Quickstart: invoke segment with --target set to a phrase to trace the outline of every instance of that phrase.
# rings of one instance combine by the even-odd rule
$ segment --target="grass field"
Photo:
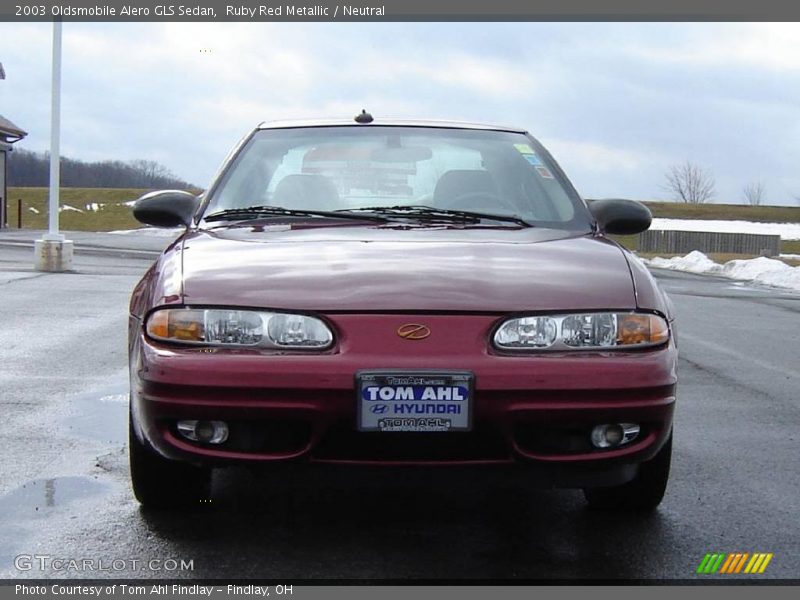
[[[800,207],[780,206],[760,206],[717,204],[708,204],[694,205],[682,203],[644,201],[655,217],[664,218],[723,220],[741,220],[761,222],[800,222]]]
[[[137,228],[142,225],[132,217],[132,206],[124,204],[135,200],[148,190],[117,188],[61,188],[60,193],[61,208],[59,221],[60,229],[66,230],[99,231],[108,231]],[[8,223],[10,228],[16,228],[18,223],[18,199],[22,199],[22,227],[29,229],[46,229],[48,225],[48,216],[47,212],[48,194],[47,188],[8,188]],[[78,210],[73,210],[64,207],[71,207]]]

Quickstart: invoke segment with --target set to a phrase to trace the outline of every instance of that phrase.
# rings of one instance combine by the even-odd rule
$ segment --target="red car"
[[[671,303],[642,264],[606,234],[634,234],[649,227],[651,216],[646,206],[628,200],[583,201],[548,152],[523,129],[443,122],[380,121],[363,112],[355,120],[261,124],[238,145],[202,198],[180,191],[154,192],[139,199],[133,213],[145,225],[186,228],[153,265],[134,290],[130,304],[129,343],[131,387],[130,454],[133,489],[141,504],[155,506],[193,505],[208,498],[211,468],[237,463],[268,464],[283,462],[418,468],[477,466],[488,469],[508,468],[543,485],[582,488],[591,507],[649,509],[661,502],[669,475],[677,354]]]

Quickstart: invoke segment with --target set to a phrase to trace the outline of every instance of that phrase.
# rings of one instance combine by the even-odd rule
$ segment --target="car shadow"
[[[282,469],[255,471],[235,468],[216,471],[212,498],[190,511],[139,511],[149,530],[210,569],[208,573],[194,572],[195,577],[261,578],[274,575],[304,579],[446,579],[629,579],[667,577],[658,571],[660,550],[671,543],[669,521],[659,511],[648,514],[616,514],[588,510],[578,490],[539,490],[518,476],[507,477],[481,471],[441,469],[315,469],[299,471]]]

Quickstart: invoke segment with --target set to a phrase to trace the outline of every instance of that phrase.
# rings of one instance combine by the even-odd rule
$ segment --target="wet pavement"
[[[226,470],[215,473],[212,502],[193,511],[163,512],[141,510],[129,491],[126,448],[127,381],[125,349],[127,300],[131,289],[151,260],[143,255],[78,251],[75,273],[54,275],[31,272],[32,250],[0,242],[0,415],[0,578],[197,577],[203,578],[378,579],[690,578],[706,552],[771,552],[775,555],[762,579],[800,577],[799,535],[800,377],[800,296],[704,277],[659,271],[658,276],[675,301],[680,321],[680,383],[672,477],[663,506],[651,515],[609,515],[586,510],[580,491],[535,489],[519,477],[487,476],[479,471]],[[133,249],[154,252],[169,241],[163,238]],[[92,568],[76,568],[68,561],[92,560]]]

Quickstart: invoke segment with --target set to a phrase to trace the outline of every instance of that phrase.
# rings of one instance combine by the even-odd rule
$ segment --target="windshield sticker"
[[[542,166],[543,164],[537,155],[533,154],[524,154],[523,156],[531,165],[536,166]]]
[[[553,179],[554,178],[552,174],[546,167],[542,166],[536,166],[535,168],[541,177],[549,179]]]
[[[535,154],[533,148],[528,144],[514,144],[515,149],[517,149],[520,153],[524,155]]]

